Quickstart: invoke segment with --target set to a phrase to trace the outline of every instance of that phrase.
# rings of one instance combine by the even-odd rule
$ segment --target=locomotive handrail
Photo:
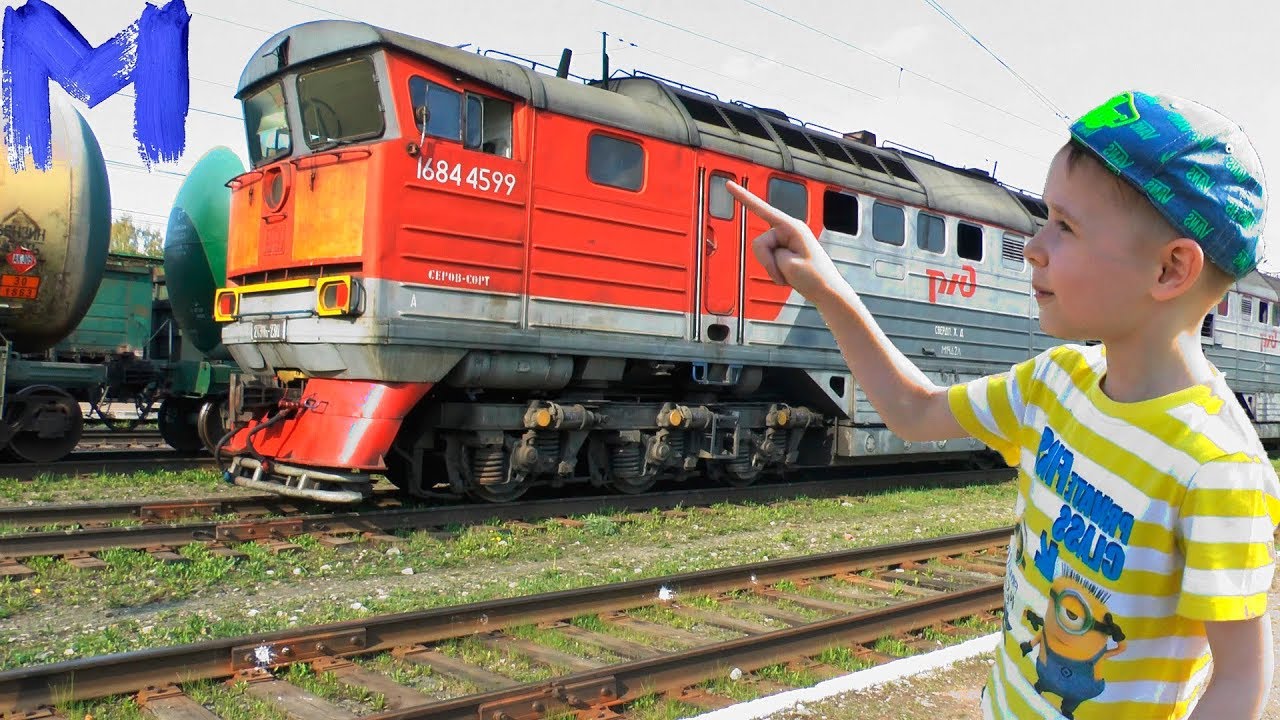
[[[299,170],[306,170],[343,162],[349,159],[356,159],[372,155],[372,151],[367,148],[344,148],[325,151],[305,156],[293,158],[289,162]],[[333,162],[321,162],[317,159],[326,157],[333,158]],[[303,164],[311,160],[315,160],[314,164]],[[343,157],[349,154],[351,158]]]
[[[534,70],[540,67],[550,70],[554,75],[558,68],[533,60],[509,53],[501,51],[489,49],[483,51],[482,55],[488,57],[491,55],[498,55],[525,63],[529,63]],[[568,73],[568,76],[578,79],[585,83],[591,83],[591,79],[572,73]]]
[[[244,184],[261,178],[265,174],[263,170],[250,170],[227,181],[224,186],[232,189],[237,190]]]

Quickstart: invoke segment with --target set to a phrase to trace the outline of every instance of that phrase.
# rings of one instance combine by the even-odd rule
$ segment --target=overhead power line
[[[940,4],[939,0],[924,0],[925,3],[934,9],[944,18],[968,37],[993,58],[1030,91],[1037,99],[1048,107],[1060,118],[1069,123],[1070,119],[1055,103],[1029,81],[1016,71],[944,8]]]
[[[989,108],[1055,135],[1061,135],[1061,128],[1051,128],[1003,107],[997,105],[922,73],[903,66],[896,62],[858,46],[844,39],[762,4],[756,0],[741,0],[744,2],[843,45],[853,50],[868,56],[897,69],[901,72],[950,91]]]
[[[712,37],[616,4],[607,0],[595,0],[605,5],[679,31],[756,58],[780,65],[797,72],[817,78],[876,100],[885,99],[866,90],[836,79],[807,70],[778,59],[763,55],[754,51],[736,46]]]

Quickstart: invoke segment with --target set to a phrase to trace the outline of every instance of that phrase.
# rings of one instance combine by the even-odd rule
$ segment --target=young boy
[[[999,374],[948,388],[935,385],[888,340],[807,227],[731,183],[731,193],[773,227],[754,241],[755,254],[775,281],[792,286],[814,304],[830,327],[853,374],[892,431],[911,441],[977,436],[1019,469],[1017,522],[1006,575],[1005,630],[981,701],[985,718],[1257,718],[1274,672],[1267,597],[1274,571],[1273,532],[1280,519],[1280,486],[1251,424],[1220,373],[1204,357],[1198,336],[1203,318],[1236,280],[1254,270],[1265,204],[1261,166],[1243,131],[1218,113],[1187,100],[1129,91],[1108,101],[1072,124],[1070,141],[1054,156],[1044,189],[1049,220],[1025,248],[1043,331],[1058,337],[1102,340],[1101,346],[1062,345]]]

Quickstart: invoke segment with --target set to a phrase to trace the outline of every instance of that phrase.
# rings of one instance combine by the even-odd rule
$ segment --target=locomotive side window
[[[807,191],[804,185],[779,178],[770,178],[767,191],[767,202],[789,215],[807,223]]]
[[[433,136],[458,141],[462,140],[462,95],[458,92],[431,82],[421,77],[415,76],[410,79],[410,97],[417,129],[422,132],[424,117],[426,122],[426,133]]]
[[[367,58],[361,58],[298,75],[297,89],[304,134],[308,146],[313,147],[333,141],[347,141],[380,136],[384,128],[383,110],[372,62]]]
[[[983,258],[983,233],[981,227],[960,221],[957,225],[957,255],[961,258],[980,262]]]
[[[918,247],[925,250],[936,253],[943,253],[945,249],[945,226],[943,218],[920,211],[917,216],[916,238]]]
[[[1259,301],[1258,321],[1262,324],[1267,324],[1269,321],[1269,303],[1265,301]]]
[[[825,190],[823,201],[823,225],[828,230],[857,236],[859,223],[858,206],[858,198],[854,195],[832,190]]]
[[[643,147],[638,143],[597,133],[590,136],[588,151],[588,175],[592,182],[638,192],[643,184],[645,159]]]
[[[1270,318],[1270,324],[1273,326],[1280,326],[1280,306],[1273,305]]]
[[[277,83],[256,93],[244,102],[244,112],[251,165],[256,166],[290,154],[291,149],[291,139],[282,84]]]
[[[1217,314],[1222,317],[1228,317],[1230,308],[1229,295],[1224,295],[1223,299],[1220,302],[1217,307]]]
[[[731,178],[727,175],[716,173],[711,175],[709,184],[708,213],[715,218],[725,220],[733,220],[735,213],[735,203],[727,188],[727,183]]]
[[[905,243],[905,219],[903,207],[885,204],[877,201],[873,204],[872,227],[873,237],[879,242],[902,247]]]
[[[465,139],[464,147],[508,158],[511,158],[513,108],[512,103],[499,99],[467,92],[466,96]]]

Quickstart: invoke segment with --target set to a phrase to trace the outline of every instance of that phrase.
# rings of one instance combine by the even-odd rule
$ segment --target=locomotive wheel
[[[225,421],[227,413],[227,400],[219,398],[215,398],[204,402],[199,409],[195,427],[203,447],[211,453],[215,452],[217,444],[226,432]]]
[[[609,485],[614,489],[623,494],[640,494],[648,491],[655,485],[658,479],[656,475],[651,475],[632,478],[623,478],[616,475],[610,475],[608,479]]]
[[[180,397],[168,397],[163,400],[158,415],[158,426],[161,438],[178,452],[189,454],[196,453],[204,447],[197,424],[200,409],[198,400]]]
[[[725,464],[720,462],[708,462],[707,467],[708,476],[714,481],[728,486],[740,488],[752,485],[761,477],[762,473],[757,470],[748,473],[736,472]]]
[[[83,428],[83,416],[79,404],[71,396],[59,389],[49,386],[32,386],[19,391],[7,399],[3,421],[18,430],[9,441],[8,453],[20,461],[46,463],[60,460],[72,451],[80,440]]]

